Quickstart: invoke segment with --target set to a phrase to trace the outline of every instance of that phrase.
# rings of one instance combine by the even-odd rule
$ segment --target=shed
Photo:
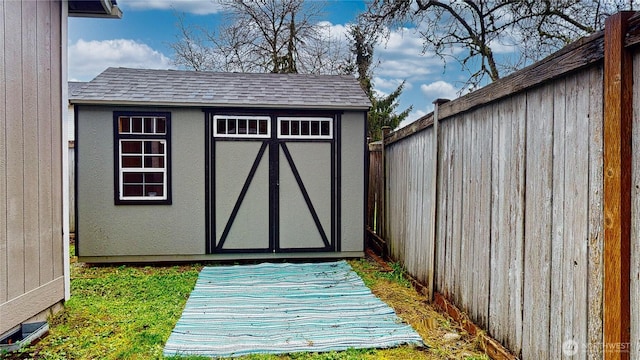
[[[197,72],[192,71],[109,68],[76,91],[71,99],[75,111],[76,167],[76,250],[81,262],[117,262],[359,257],[363,255],[364,245],[366,115],[371,102],[352,76]]]

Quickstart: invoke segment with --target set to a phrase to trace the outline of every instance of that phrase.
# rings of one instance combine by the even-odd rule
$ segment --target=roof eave
[[[70,99],[69,101],[71,105],[83,105],[114,106],[142,106],[151,107],[155,106],[166,107],[181,107],[200,108],[223,107],[235,108],[274,109],[303,109],[326,110],[341,110],[368,111],[371,106],[359,105],[350,105],[338,106],[327,104],[315,104],[311,105],[291,104],[268,104],[224,103],[213,103],[191,102],[162,102],[140,101],[122,101],[102,100]]]
[[[69,16],[74,17],[108,18],[121,19],[123,14],[115,1],[109,0],[69,0]]]

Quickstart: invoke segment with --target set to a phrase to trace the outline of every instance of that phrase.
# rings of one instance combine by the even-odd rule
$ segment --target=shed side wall
[[[200,109],[186,109],[164,108],[143,109],[78,106],[76,150],[77,154],[77,195],[78,211],[77,234],[79,256],[189,255],[205,253],[205,208],[204,115]],[[114,176],[113,111],[135,111],[162,111],[171,113],[171,169],[172,205],[114,205]]]
[[[341,240],[341,251],[363,251],[364,245],[364,203],[365,199],[364,178],[365,134],[366,114],[362,112],[345,112],[341,118],[341,171],[340,188]]]
[[[62,7],[59,1],[34,2],[4,1],[0,3],[0,21],[4,26],[0,27],[0,71],[0,224],[0,335],[64,299],[62,224],[62,201],[61,106],[62,98],[60,48],[62,43],[61,32]]]

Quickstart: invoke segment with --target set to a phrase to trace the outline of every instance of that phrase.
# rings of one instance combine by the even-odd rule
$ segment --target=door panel
[[[332,242],[332,202],[331,165],[331,144],[326,142],[290,142],[281,144],[279,159],[279,172],[280,176],[279,189],[279,248],[288,250],[299,249],[330,249]]]
[[[218,141],[215,145],[215,194],[215,248],[219,250],[246,249],[269,249],[269,158],[266,150],[267,144],[263,142],[249,141]]]

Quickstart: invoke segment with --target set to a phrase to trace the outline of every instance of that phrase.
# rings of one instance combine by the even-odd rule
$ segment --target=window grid
[[[116,204],[136,203],[149,204],[171,204],[169,158],[170,151],[169,147],[170,119],[170,113],[119,113],[114,113],[115,123],[116,179]]]
[[[119,134],[163,135],[166,135],[166,118],[162,117],[127,116],[119,116],[118,128]]]
[[[166,187],[167,181],[166,144],[166,140],[150,139],[120,139],[120,200],[167,200],[167,195]]]
[[[333,118],[308,117],[278,117],[278,138],[287,139],[333,139]]]
[[[216,115],[213,122],[214,128],[213,137],[254,138],[269,138],[271,134],[270,117],[266,116],[242,116],[220,115]]]

